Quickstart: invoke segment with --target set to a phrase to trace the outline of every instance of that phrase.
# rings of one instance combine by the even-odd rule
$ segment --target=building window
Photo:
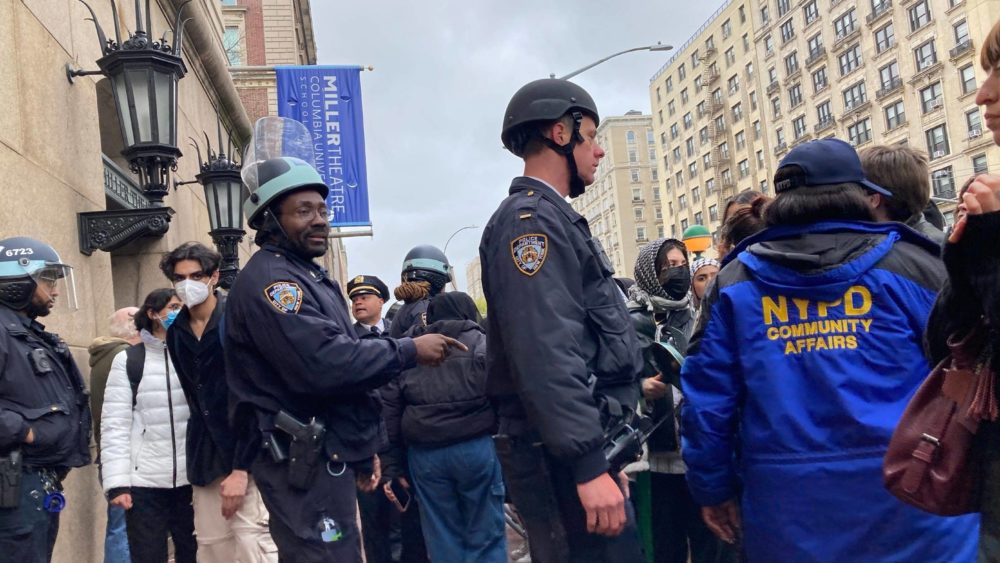
[[[754,76],[753,64],[752,62],[748,63],[745,68],[746,74],[748,81],[752,81]]]
[[[648,160],[651,161],[655,161],[656,159],[656,151],[655,146],[651,145],[648,148]]]
[[[749,52],[750,46],[748,35],[749,34],[744,34],[742,37],[744,52],[745,53]]]
[[[843,96],[845,108],[850,109],[856,106],[859,106],[867,101],[866,89],[864,81],[860,81],[847,89],[843,91]]]
[[[673,86],[672,81],[672,77],[668,76],[665,81],[665,86],[667,94],[668,93],[672,92]]]
[[[764,161],[763,152],[762,150],[758,150],[757,152],[756,150],[756,160],[758,169],[762,169],[764,166]]]
[[[680,210],[685,210],[687,207],[687,202],[686,195],[682,194],[678,196],[678,206]]]
[[[936,109],[943,107],[942,87],[940,82],[936,82],[929,86],[920,90],[920,96],[923,113],[927,113]]]
[[[641,187],[632,188],[632,202],[638,202],[642,201],[642,191]]]
[[[812,0],[803,7],[803,13],[806,26],[810,24],[814,21],[819,17],[819,14],[816,0]]]
[[[686,231],[689,225],[689,220],[685,218],[681,220],[681,232]]]
[[[693,122],[691,113],[689,112],[683,116],[683,121],[684,127],[685,129],[689,129],[693,126]]]
[[[944,168],[933,171],[931,174],[933,190],[933,195],[940,198],[951,199],[956,198],[954,176],[951,165]]]
[[[713,204],[714,205],[709,206],[709,217],[711,222],[717,222],[719,219],[718,210],[718,206]]]
[[[742,119],[743,116],[741,103],[736,103],[731,109],[734,122]]]
[[[779,18],[783,16],[788,12],[790,8],[791,2],[790,0],[778,0],[777,5]]]
[[[753,123],[754,137],[755,140],[759,140],[761,137],[761,125],[759,121],[754,121]]]
[[[776,133],[776,142],[777,146],[781,147],[786,146],[786,142],[783,130],[782,128],[778,128],[775,133]]]
[[[909,22],[911,32],[921,28],[930,22],[931,17],[928,0],[918,0],[908,11]]]
[[[679,163],[681,160],[681,156],[680,147],[673,147],[672,152],[673,158],[675,163]]]
[[[746,16],[745,7],[741,5],[738,9],[739,19],[740,17],[740,23],[742,24],[746,23]]]
[[[774,45],[773,40],[771,35],[767,35],[764,39],[764,44],[765,48],[766,56],[772,55],[774,51]]]
[[[651,180],[654,182],[658,182],[658,168],[654,167],[650,169],[651,173]],[[654,195],[654,200],[659,200],[659,191],[655,189],[653,193]]]
[[[937,62],[936,51],[933,38],[915,48],[914,53],[918,73],[919,72],[933,65]]]
[[[644,208],[640,207],[635,207],[634,209],[633,207],[634,215],[634,219],[638,221],[640,221],[644,220]]]
[[[806,125],[804,116],[800,116],[792,121],[794,133],[796,139],[800,138],[806,134]]]
[[[229,66],[241,66],[244,64],[243,57],[243,53],[241,35],[239,27],[233,26],[227,26],[224,30],[223,43],[224,49],[228,59]]]
[[[794,38],[795,35],[793,25],[793,20],[789,19],[780,25],[780,30],[782,38],[782,42],[786,43]]]
[[[706,171],[711,167],[712,163],[711,158],[711,154],[709,153],[705,153],[702,157],[703,163],[703,167]]]
[[[697,49],[695,49],[691,55],[691,64],[692,68],[696,68],[698,67],[700,63],[699,54]]]
[[[789,94],[790,108],[794,108],[801,104],[803,100],[801,92],[801,88],[799,84],[794,84],[789,90]]]
[[[823,45],[822,42],[822,33],[818,33],[812,37],[808,39],[807,43],[808,47],[809,58],[811,59],[818,56]]]
[[[671,116],[675,115],[676,109],[676,105],[674,101],[675,100],[670,100],[667,105],[668,113]]]
[[[638,241],[647,241],[646,232],[646,226],[636,226],[636,237]]]
[[[689,101],[689,97],[688,90],[689,89],[685,88],[681,90],[680,95],[682,103],[683,104],[687,104]]]
[[[842,39],[855,30],[855,9],[853,8],[839,18],[834,21],[834,29],[838,40]]]
[[[723,22],[722,27],[722,33],[724,38],[730,37],[732,33],[732,29],[730,20],[728,19]]]
[[[695,162],[691,162],[688,167],[689,175],[689,179],[693,179],[697,177],[698,170],[697,163]]]
[[[696,204],[700,202],[701,200],[699,187],[695,187],[691,189],[692,202]]]
[[[756,91],[752,91],[749,96],[751,111],[757,111],[758,105]]]
[[[875,32],[876,46],[876,52],[881,53],[895,45],[895,39],[893,23],[890,22]]]
[[[969,138],[975,138],[980,136],[982,131],[982,125],[980,112],[978,108],[974,108],[965,113],[967,129]]]
[[[677,172],[675,176],[677,186],[679,187],[683,185],[683,176],[682,172]]]
[[[714,178],[713,178],[706,180],[706,190],[707,194],[711,194],[715,192],[715,182]]]
[[[681,81],[685,80],[686,76],[686,72],[685,65],[681,63],[678,68],[678,77],[680,81]]]
[[[799,67],[797,60],[797,53],[793,52],[784,59],[786,70],[786,74],[790,75],[797,71]]]
[[[760,8],[760,17],[762,26],[766,26],[770,21],[769,13],[769,9],[767,5],[765,5]]]
[[[945,156],[950,152],[945,124],[941,124],[926,131],[927,150],[932,160]]]
[[[670,126],[670,130],[671,140],[676,140],[676,139],[679,135],[679,130],[678,125],[675,123]]]
[[[738,75],[734,75],[729,78],[727,82],[728,90],[730,95],[733,95],[737,93],[739,89],[739,84]]]
[[[721,155],[724,160],[728,160],[730,156],[729,145],[728,147],[728,142],[722,142],[718,147]]]
[[[746,146],[746,141],[745,132],[741,130],[741,131],[737,132],[735,136],[735,143],[737,150],[743,150]]]
[[[634,131],[630,130],[629,129],[626,133],[626,139],[627,143],[631,145],[636,143],[636,135]]]
[[[700,212],[696,212],[694,218],[695,224],[703,224],[703,213],[699,211]]]
[[[688,137],[685,142],[687,157],[693,157],[695,153],[695,145],[693,137]]]
[[[759,190],[762,194],[767,194],[768,192],[768,182],[765,178],[765,180],[761,180]]]
[[[639,170],[634,168],[630,169],[630,174],[631,180],[633,183],[637,183],[640,181],[640,177]]]
[[[848,127],[848,136],[851,142],[855,145],[859,145],[871,140],[871,129],[870,118],[866,118]]]
[[[973,93],[976,89],[976,84],[974,66],[971,64],[964,67],[959,70],[963,94],[968,94]]]
[[[637,163],[638,161],[637,153],[636,149],[629,149],[628,152],[628,158],[630,163]]]
[[[749,163],[747,159],[744,159],[739,162],[738,166],[739,172],[739,178],[742,179],[748,177],[750,173]]]
[[[705,45],[707,49],[713,49],[715,48],[714,39],[714,35],[709,35],[705,42]]]
[[[905,124],[906,120],[903,100],[899,100],[891,105],[887,106],[884,111],[886,119],[886,130],[889,131],[893,130]]]
[[[708,127],[706,126],[699,131],[699,141],[702,146],[710,141]]]
[[[838,57],[841,75],[842,76],[848,74],[860,66],[862,63],[861,49],[860,44],[857,44],[848,49]]]
[[[822,67],[816,71],[812,73],[812,80],[815,92],[818,93],[825,89],[828,85],[828,82],[826,74],[826,67]]]
[[[781,111],[780,98],[776,97],[771,100],[771,102],[773,117],[777,118],[780,117]]]
[[[725,51],[725,58],[727,65],[727,69],[735,63],[735,54],[734,49],[731,47]]]
[[[982,174],[988,172],[988,164],[986,154],[980,154],[972,157],[973,173],[976,174]]]
[[[900,80],[899,68],[897,61],[892,61],[891,63],[879,69],[880,82],[882,90],[888,90],[895,86],[896,82]]]
[[[956,45],[961,45],[965,43],[970,39],[967,21],[964,19],[953,25]]]

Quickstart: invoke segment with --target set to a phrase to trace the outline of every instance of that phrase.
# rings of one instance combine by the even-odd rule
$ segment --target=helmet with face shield
[[[252,140],[245,152],[241,174],[250,194],[244,205],[244,211],[249,226],[258,230],[270,205],[280,199],[282,195],[305,188],[315,189],[325,200],[329,190],[316,168],[315,157],[311,135],[301,122],[289,118],[270,116],[260,118],[255,124]]]
[[[0,240],[0,304],[19,311],[31,308],[39,315],[44,315],[54,307],[74,311],[78,308],[75,284],[72,267],[63,262],[53,247],[41,241],[26,237],[14,237]],[[36,288],[41,290],[36,300]]]

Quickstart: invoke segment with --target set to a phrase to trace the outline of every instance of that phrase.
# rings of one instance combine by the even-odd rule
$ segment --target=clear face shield
[[[242,178],[250,193],[256,192],[261,184],[258,172],[261,165],[268,160],[289,157],[298,159],[316,168],[315,156],[311,134],[301,122],[288,118],[273,116],[259,118],[255,124],[251,142],[246,148],[241,171]]]
[[[29,274],[36,283],[36,289],[33,298],[33,303],[40,306],[47,305],[50,312],[73,312],[79,309],[75,280],[72,267],[62,264],[46,263]]]

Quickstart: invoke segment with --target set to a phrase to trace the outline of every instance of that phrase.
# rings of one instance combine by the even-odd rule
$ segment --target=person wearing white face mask
[[[277,549],[270,535],[268,526],[269,516],[248,469],[259,450],[249,438],[251,429],[231,428],[228,418],[228,388],[222,342],[222,327],[226,302],[225,293],[217,291],[221,255],[196,241],[181,245],[165,256],[160,263],[161,272],[173,283],[178,296],[185,305],[168,331],[167,344],[191,408],[187,445],[188,475],[192,484],[199,563],[277,563]]]

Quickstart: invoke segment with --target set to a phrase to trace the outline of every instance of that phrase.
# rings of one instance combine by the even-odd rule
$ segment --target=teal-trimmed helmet
[[[26,308],[39,284],[45,284],[52,296],[58,295],[54,288],[58,285],[62,286],[58,292],[61,298],[55,301],[74,311],[77,307],[75,284],[72,273],[72,267],[63,262],[53,247],[39,240],[27,237],[13,237],[0,240],[0,303],[14,310],[22,310]]]
[[[325,200],[330,190],[316,169],[313,146],[309,132],[301,122],[289,118],[269,116],[261,118],[255,123],[252,141],[245,151],[241,176],[249,191],[249,196],[244,204],[244,213],[250,227],[258,230],[265,210],[281,196],[294,191],[308,188],[315,189]]]
[[[435,295],[451,280],[452,268],[445,254],[435,246],[429,245],[420,245],[411,249],[404,258],[401,276],[403,281],[425,281],[431,284],[431,294]]]

